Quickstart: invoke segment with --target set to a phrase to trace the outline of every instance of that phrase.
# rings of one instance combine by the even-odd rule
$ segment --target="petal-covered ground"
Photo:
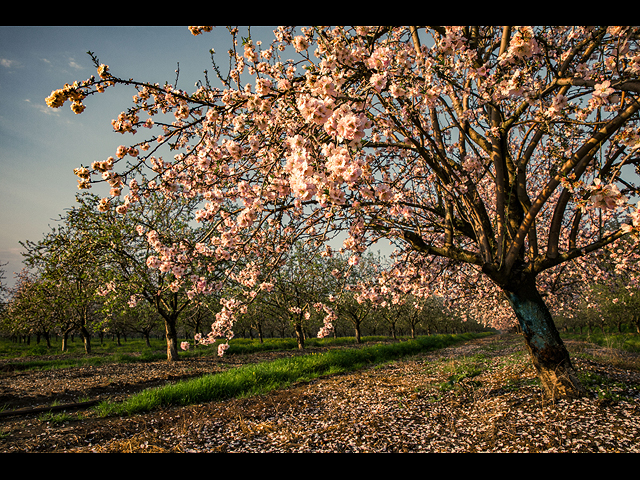
[[[121,418],[99,418],[90,410],[70,411],[63,421],[53,421],[50,415],[36,414],[0,418],[0,452],[460,452],[640,452],[640,360],[638,356],[582,343],[567,342],[575,366],[591,390],[599,394],[593,398],[552,403],[544,399],[519,336],[503,334],[347,374],[326,377],[263,396],[155,411],[147,414]],[[190,376],[214,372],[241,363],[266,360],[276,353],[253,356],[201,359],[177,362],[71,369],[52,372],[3,372],[0,377],[0,404],[12,399],[11,408],[36,406],[54,398],[61,402],[100,398],[118,399],[143,388]]]

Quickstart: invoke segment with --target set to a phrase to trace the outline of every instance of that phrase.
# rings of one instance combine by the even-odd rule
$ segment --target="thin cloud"
[[[58,116],[58,111],[51,108],[44,104],[44,101],[42,104],[38,103],[31,102],[31,100],[29,99],[25,99],[24,101],[29,104],[32,108],[34,108],[40,112],[47,115],[51,115]]]
[[[73,68],[78,70],[82,70],[84,67],[76,63],[74,59],[70,59],[69,64],[69,66]]]
[[[14,60],[6,59],[7,58],[4,58],[0,59],[0,65],[7,68],[17,67],[20,66],[20,63]]]

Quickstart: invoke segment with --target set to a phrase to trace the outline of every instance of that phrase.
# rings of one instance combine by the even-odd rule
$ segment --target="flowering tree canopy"
[[[229,29],[233,41],[227,75],[214,63],[220,84],[213,86],[208,78],[191,93],[167,85],[152,84],[117,77],[93,55],[99,75],[52,92],[46,103],[55,108],[69,100],[75,113],[84,111],[86,98],[120,83],[135,87],[134,105],[112,122],[114,131],[139,135],[140,128],[150,128],[148,138],[119,148],[114,156],[77,168],[80,189],[102,180],[111,183],[113,196],[125,194],[120,213],[149,190],[203,200],[194,220],[208,224],[212,234],[202,246],[202,255],[241,262],[240,280],[249,298],[290,247],[300,240],[324,248],[340,232],[346,234],[342,246],[355,264],[368,246],[385,237],[399,248],[397,271],[410,270],[405,279],[433,286],[435,273],[442,273],[440,289],[483,281],[511,305],[547,393],[553,396],[584,395],[535,280],[541,273],[598,249],[640,229],[640,217],[631,200],[636,190],[632,175],[637,164],[640,54],[637,27],[530,27],[526,26],[414,27],[354,27],[276,28],[271,45],[252,40],[250,32],[239,45],[238,29]],[[234,310],[242,302],[229,299],[213,327],[218,333],[231,332]],[[157,156],[162,144],[176,152],[171,159]],[[193,26],[191,34],[204,34],[213,27]],[[603,218],[610,231],[598,228]]]

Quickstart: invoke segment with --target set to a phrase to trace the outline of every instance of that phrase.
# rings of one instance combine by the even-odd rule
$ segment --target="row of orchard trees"
[[[61,336],[64,351],[69,336],[77,333],[83,338],[86,353],[91,353],[91,338],[95,336],[138,334],[148,339],[161,328],[167,342],[167,359],[178,359],[178,324],[184,333],[198,334],[208,329],[217,315],[223,314],[222,295],[262,280],[255,276],[255,260],[240,264],[239,260],[207,252],[202,240],[216,233],[189,221],[198,205],[198,201],[149,195],[124,215],[117,214],[118,203],[106,208],[95,195],[84,194],[77,197],[78,204],[63,216],[56,227],[41,240],[23,242],[25,269],[19,273],[2,315],[3,333],[44,337],[49,344],[52,333]],[[269,278],[246,306],[238,324],[239,330],[258,337],[294,335],[302,349],[306,337],[354,333],[358,342],[364,334],[389,334],[395,337],[399,330],[415,336],[416,332],[450,331],[480,327],[472,322],[463,324],[456,313],[448,310],[437,298],[418,298],[411,293],[378,286],[378,273],[385,267],[380,256],[366,255],[356,264],[341,254],[323,255],[301,243],[281,259]],[[205,256],[194,261],[193,250]],[[380,301],[379,295],[389,296],[387,300]],[[209,335],[210,343],[218,339]],[[199,334],[200,343],[206,343]]]
[[[167,263],[175,246],[203,249],[198,241],[212,232],[189,224],[189,217],[199,205],[177,197],[171,201],[152,195],[125,216],[116,215],[112,209],[102,208],[97,195],[78,195],[78,205],[61,218],[60,224],[39,242],[24,242],[26,269],[19,273],[15,287],[10,290],[2,283],[3,302],[2,325],[4,334],[23,335],[34,334],[50,342],[51,333],[61,336],[63,351],[69,336],[76,333],[82,337],[87,352],[91,352],[91,337],[108,333],[118,337],[133,333],[149,339],[152,334],[164,334],[167,340],[167,359],[177,359],[179,320],[185,336],[206,330],[221,309],[220,300],[252,276],[250,267],[241,275],[233,275],[239,266],[230,260],[199,263]],[[300,242],[278,265],[236,322],[238,334],[260,338],[294,335],[301,349],[309,336],[352,335],[360,342],[362,335],[431,333],[477,329],[491,324],[492,310],[472,291],[473,299],[460,291],[456,295],[440,296],[431,284],[427,290],[406,287],[404,278],[394,269],[388,269],[387,260],[372,254],[364,255],[356,262],[341,254],[321,254]],[[638,293],[638,243],[628,238],[624,243],[599,251],[597,262],[572,262],[545,278],[545,292],[558,326],[565,330],[634,330],[640,333],[640,297]],[[158,228],[166,229],[170,223],[173,234],[160,239],[156,233]]]
[[[362,256],[357,264],[350,263],[347,257],[338,254],[328,258],[314,253],[300,243],[283,262],[268,285],[236,322],[238,333],[255,332],[261,340],[265,336],[285,336],[288,329],[292,330],[300,348],[304,347],[305,338],[312,336],[336,336],[353,335],[359,344],[364,335],[389,335],[396,339],[399,334],[414,336],[418,334],[440,332],[465,331],[484,328],[478,323],[471,321],[466,322],[460,313],[446,307],[442,298],[434,296],[419,296],[410,291],[395,290],[391,285],[380,286],[380,276],[385,266],[379,254],[368,253]]]
[[[201,231],[189,225],[188,219],[196,202],[150,196],[126,217],[119,217],[112,209],[104,209],[95,195],[79,195],[77,206],[69,210],[42,240],[22,242],[25,268],[19,275],[3,314],[4,330],[14,334],[33,332],[47,337],[49,331],[63,336],[63,347],[68,335],[75,331],[83,337],[86,352],[91,353],[91,334],[109,331],[116,333],[122,331],[137,332],[148,338],[159,321],[164,324],[168,359],[176,359],[178,348],[177,321],[180,316],[197,319],[199,314],[192,301],[196,295],[207,292],[215,282],[220,271],[204,265],[181,263],[179,257],[170,262],[164,262],[177,248],[193,248]],[[150,259],[162,263],[161,268],[149,269]],[[156,233],[156,228],[163,231],[162,237]]]

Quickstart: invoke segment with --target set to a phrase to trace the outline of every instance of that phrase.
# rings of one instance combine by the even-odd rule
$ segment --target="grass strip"
[[[105,356],[92,356],[85,358],[58,358],[51,360],[32,360],[21,362],[10,362],[5,365],[17,371],[36,370],[49,370],[69,368],[75,368],[91,366],[96,367],[116,363],[136,363],[158,361],[166,360],[166,353],[143,352],[140,356],[126,353],[121,353]]]
[[[409,341],[355,348],[332,350],[325,352],[280,359],[273,361],[246,365],[223,372],[209,375],[143,391],[120,403],[104,402],[95,408],[102,416],[143,413],[160,407],[189,405],[223,400],[236,397],[245,397],[267,393],[273,390],[286,387],[296,382],[307,381],[323,376],[356,370],[366,366],[390,361],[427,351],[443,348],[451,345],[488,335],[467,333],[463,334],[428,336]]]
[[[116,363],[135,363],[159,361],[166,361],[166,344],[154,342],[155,348],[144,347],[140,342],[133,341],[123,347],[127,351],[118,351],[120,347],[115,348],[111,345],[104,347],[98,344],[94,349],[95,353],[88,356],[77,349],[75,353],[68,352],[59,354],[53,359],[42,359],[11,362],[4,363],[5,367],[18,371],[35,370],[49,370],[90,366],[96,367]],[[230,348],[225,355],[249,354],[258,352],[292,350],[298,349],[296,339],[282,338],[270,338],[260,342],[254,339],[233,338],[230,342]],[[50,355],[52,350],[40,345],[24,351],[19,355],[19,349],[9,345],[0,338],[0,358],[8,357],[10,358],[34,355]],[[310,338],[305,341],[305,346],[314,347],[349,345],[356,345],[355,337],[339,337],[322,339]],[[212,347],[204,347],[178,353],[183,358],[217,355],[216,345]],[[386,341],[390,337],[378,336],[366,336],[361,339],[366,343],[381,341]]]

